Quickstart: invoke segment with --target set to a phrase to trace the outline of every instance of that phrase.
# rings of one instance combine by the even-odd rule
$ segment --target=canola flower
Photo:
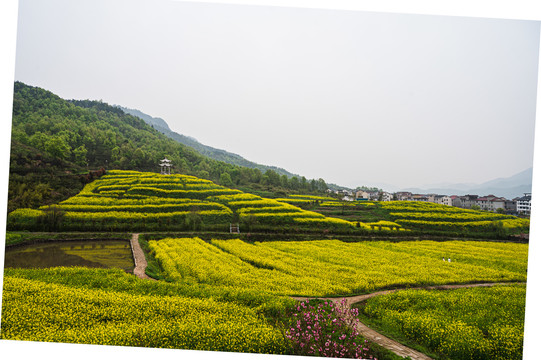
[[[496,286],[488,288],[471,288],[440,291],[436,290],[406,290],[369,299],[362,308],[362,312],[387,328],[392,328],[401,333],[407,338],[423,345],[435,352],[452,359],[498,360],[511,359],[522,359],[525,300],[525,285],[515,285],[511,286]]]
[[[279,354],[287,352],[288,346],[280,331],[268,324],[251,308],[233,303],[221,302],[210,299],[189,298],[175,295],[167,296],[128,293],[120,291],[107,291],[88,288],[80,288],[9,276],[4,276],[4,283],[2,309],[2,321],[0,335],[2,339],[110,345],[154,347]]]
[[[199,282],[216,286],[235,287],[282,295],[318,296],[356,294],[383,288],[402,286],[435,285],[459,283],[513,281],[526,281],[527,256],[527,244],[452,241],[440,243],[429,241],[390,243],[378,242],[348,243],[336,240],[256,242],[252,244],[238,240],[213,240],[209,243],[197,238],[150,240],[149,245],[169,277],[175,281],[195,283]],[[441,261],[442,257],[454,259],[451,263]]]
[[[321,214],[304,210],[295,206],[272,199],[267,199],[233,189],[229,189],[204,179],[180,174],[166,175],[128,171],[111,170],[99,179],[87,184],[80,193],[55,206],[61,213],[60,230],[99,230],[118,231],[135,230],[149,231],[158,230],[164,227],[174,230],[199,229],[226,229],[233,219],[233,211],[237,212],[241,219],[264,226],[285,224],[337,228],[353,228],[352,223],[332,218],[326,218]],[[8,226],[14,230],[42,230],[46,222],[48,206],[38,209],[18,209],[8,215]]]
[[[274,199],[274,200],[285,203],[294,204],[310,204],[314,202],[314,200],[307,199],[289,198],[278,198]]]
[[[322,206],[374,207],[374,203],[343,203],[327,197],[308,195],[294,195],[281,199],[267,199],[218,185],[208,180],[186,175],[166,175],[129,171],[112,170],[99,179],[87,184],[79,194],[58,204],[56,208],[64,213],[55,230],[156,231],[166,226],[170,230],[204,229],[211,230],[226,229],[238,213],[240,221],[249,224],[247,228],[255,230],[279,226],[287,226],[302,230],[317,229],[324,231],[334,230],[343,232],[368,231],[407,231],[414,229],[465,231],[513,231],[526,230],[529,226],[529,220],[510,216],[479,211],[459,209],[443,205],[415,202],[379,202],[380,206],[390,212],[390,216],[394,221],[383,221],[368,223],[356,222],[330,217],[295,206],[320,201]],[[39,209],[18,209],[8,215],[8,229],[13,230],[47,230],[47,206]]]
[[[411,201],[393,201],[389,202],[380,202],[381,208],[389,211],[389,216],[397,223],[405,227],[413,229],[443,230],[458,231],[494,231],[498,228],[510,230],[528,230],[530,224],[528,219],[518,218],[514,216],[501,214],[485,211],[459,208],[445,205],[425,202]]]
[[[357,203],[353,202],[348,202],[342,201],[344,202],[334,201],[324,201],[320,203],[321,208],[322,207],[341,207],[345,206],[350,207],[354,207],[358,205]]]

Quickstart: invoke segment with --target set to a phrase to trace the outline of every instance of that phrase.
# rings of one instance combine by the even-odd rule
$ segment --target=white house
[[[394,195],[388,192],[383,191],[380,193],[381,197],[381,201],[392,201]]]
[[[449,196],[445,195],[436,195],[434,199],[434,203],[435,203],[443,205],[452,206],[453,204],[453,198]]]
[[[524,196],[517,199],[516,198],[517,211],[519,214],[523,214],[530,215],[531,211],[531,193],[525,193],[525,195]]]

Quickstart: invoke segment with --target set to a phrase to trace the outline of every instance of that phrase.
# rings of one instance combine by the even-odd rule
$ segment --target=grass
[[[61,241],[86,240],[130,240],[132,234],[124,232],[39,232],[17,231],[8,231],[6,234],[6,246],[10,246],[36,243],[40,242]]]

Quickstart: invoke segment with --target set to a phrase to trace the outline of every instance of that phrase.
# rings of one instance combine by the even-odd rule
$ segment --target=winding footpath
[[[368,340],[377,344],[391,351],[400,356],[405,357],[409,356],[413,360],[433,360],[432,358],[420,352],[410,348],[379,333],[369,327],[363,323],[356,319],[356,326],[360,334]],[[354,304],[368,299],[377,296],[389,294],[398,291],[411,289],[412,290],[428,290],[433,289],[448,290],[461,288],[482,287],[489,287],[499,285],[517,284],[517,282],[508,283],[483,283],[471,284],[449,285],[428,286],[407,288],[379,291],[367,294],[347,297],[331,298],[317,298],[323,300],[338,303],[345,299],[347,306],[351,307]],[[291,297],[299,301],[305,301],[316,298],[312,297]]]
[[[158,281],[146,275],[145,270],[147,266],[147,262],[143,251],[138,241],[139,237],[139,233],[133,233],[130,241],[135,267],[133,271],[134,275],[142,279]]]
[[[410,348],[377,332],[355,318],[357,329],[360,334],[368,340],[377,344],[389,350],[402,357],[409,357],[413,360],[433,360],[432,358],[420,352]],[[428,286],[397,289],[379,291],[367,294],[345,297],[324,298],[316,298],[322,300],[330,301],[338,303],[345,299],[348,307],[350,307],[354,304],[368,299],[377,296],[389,294],[398,291],[410,289],[415,290],[440,289],[445,290],[474,287],[487,287],[499,285],[518,284],[516,283],[486,283],[470,284],[450,285]],[[138,242],[139,234],[134,232],[130,241],[135,267],[133,271],[134,275],[142,279],[158,281],[146,275],[145,271],[147,264],[144,253]],[[299,301],[306,301],[317,297],[291,297]]]

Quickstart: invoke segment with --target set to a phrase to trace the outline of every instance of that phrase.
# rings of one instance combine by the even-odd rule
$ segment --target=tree
[[[70,157],[71,151],[70,147],[63,138],[59,137],[51,137],[46,141],[44,145],[47,152],[54,156],[62,159],[66,159]]]
[[[87,157],[87,150],[84,145],[82,145],[77,148],[73,150],[74,159],[76,164],[83,166],[85,166],[87,162],[86,155]]]
[[[276,186],[280,186],[281,185],[281,181],[280,176],[278,173],[273,170],[268,170],[264,173],[267,177],[270,185]]]
[[[317,180],[317,190],[321,192],[327,191],[328,187],[325,181],[321,178]]]
[[[294,176],[290,180],[290,188],[296,190],[298,190],[300,186],[300,183],[298,178]]]
[[[306,178],[307,177],[302,176],[300,180],[300,185],[303,190],[308,190],[308,182]]]
[[[281,176],[281,183],[282,187],[287,188],[288,188],[289,183],[288,185],[289,180],[287,176],[287,174],[286,176],[285,174]]]
[[[49,136],[39,131],[38,131],[29,137],[29,144],[37,149],[41,150],[45,150],[45,143],[49,140]]]
[[[225,172],[220,175],[219,183],[223,186],[229,187],[233,186],[233,183],[230,174],[226,172]]]

